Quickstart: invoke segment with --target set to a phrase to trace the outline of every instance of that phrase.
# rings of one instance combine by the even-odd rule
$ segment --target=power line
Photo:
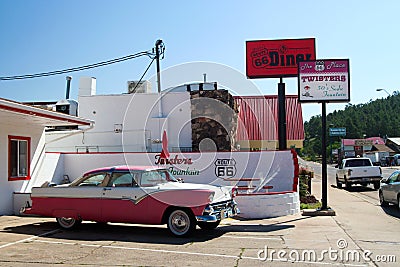
[[[148,51],[144,51],[138,53],[118,58],[97,63],[86,65],[79,67],[65,69],[47,72],[38,73],[34,74],[29,74],[12,76],[0,77],[0,80],[18,80],[36,78],[56,75],[74,72],[90,69],[109,65],[144,56],[148,56],[154,60],[155,56],[154,53]]]
[[[132,92],[135,92],[135,89],[138,87],[145,75],[148,71],[153,62],[154,62],[155,58],[154,56],[152,59],[152,60],[144,72],[140,79],[136,84],[134,88],[133,87]]]

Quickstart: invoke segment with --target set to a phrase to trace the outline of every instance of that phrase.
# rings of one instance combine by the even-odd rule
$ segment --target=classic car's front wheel
[[[212,230],[216,228],[220,223],[220,221],[215,221],[217,222],[199,222],[197,223],[200,228],[204,230]]]
[[[180,237],[187,236],[191,234],[195,228],[196,225],[194,216],[192,214],[185,210],[181,209],[175,209],[169,214],[167,224],[169,231],[174,235]]]
[[[60,226],[61,227],[65,229],[70,229],[75,227],[81,223],[82,221],[78,219],[70,218],[60,217],[55,219],[57,220],[57,221]]]

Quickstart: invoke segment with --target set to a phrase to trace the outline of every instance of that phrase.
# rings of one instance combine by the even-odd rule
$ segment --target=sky
[[[165,56],[161,63],[161,70],[192,62],[207,62],[223,65],[245,75],[245,42],[253,40],[315,38],[317,59],[350,59],[350,104],[358,104],[385,97],[398,90],[398,72],[400,35],[398,34],[400,1],[394,0],[373,1],[369,0],[359,1],[338,0],[334,1],[288,0],[238,1],[234,0],[222,1],[147,1],[119,0],[109,1],[87,0],[34,0],[0,0],[0,30],[2,34],[0,45],[0,77],[46,72],[82,66],[150,50],[158,39],[162,39],[165,45]],[[152,59],[147,57],[141,57],[112,65],[68,74],[72,77],[70,97],[77,100],[79,77],[86,76],[97,77],[97,94],[117,94],[126,92],[127,81],[139,79]],[[66,74],[47,77],[0,82],[0,97],[17,101],[55,101],[65,98]],[[251,80],[264,95],[277,95],[278,78]],[[304,122],[321,113],[321,105],[317,103],[302,104]],[[297,78],[285,78],[286,94],[297,94]],[[328,103],[327,112],[343,109],[348,103]],[[156,69],[153,63],[144,79],[154,76]],[[240,88],[239,93],[245,95],[247,88]],[[376,88],[383,88],[387,91],[377,92]],[[219,82],[216,75],[211,80]],[[197,81],[202,81],[203,77],[199,77]]]

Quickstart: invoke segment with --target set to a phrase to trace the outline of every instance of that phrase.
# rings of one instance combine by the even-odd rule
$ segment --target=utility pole
[[[155,55],[156,61],[156,65],[157,77],[157,81],[158,93],[161,93],[161,86],[160,69],[160,55],[161,53],[162,55],[163,51],[160,53],[160,48],[162,51],[164,48],[163,41],[160,39],[156,41],[155,45],[155,49],[156,57]]]

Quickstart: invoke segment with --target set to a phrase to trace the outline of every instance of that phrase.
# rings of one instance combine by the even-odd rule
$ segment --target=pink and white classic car
[[[213,229],[217,227],[222,219],[234,216],[238,213],[237,205],[233,199],[234,195],[234,188],[229,186],[217,186],[188,183],[184,183],[173,177],[167,169],[152,167],[117,166],[93,170],[84,174],[82,178],[78,178],[70,184],[47,187],[34,187],[31,194],[32,206],[23,208],[23,214],[32,214],[51,217],[55,217],[59,225],[65,229],[73,228],[84,220],[100,222],[134,223],[143,224],[167,224],[169,231],[176,236],[188,236],[198,226],[203,229]]]

